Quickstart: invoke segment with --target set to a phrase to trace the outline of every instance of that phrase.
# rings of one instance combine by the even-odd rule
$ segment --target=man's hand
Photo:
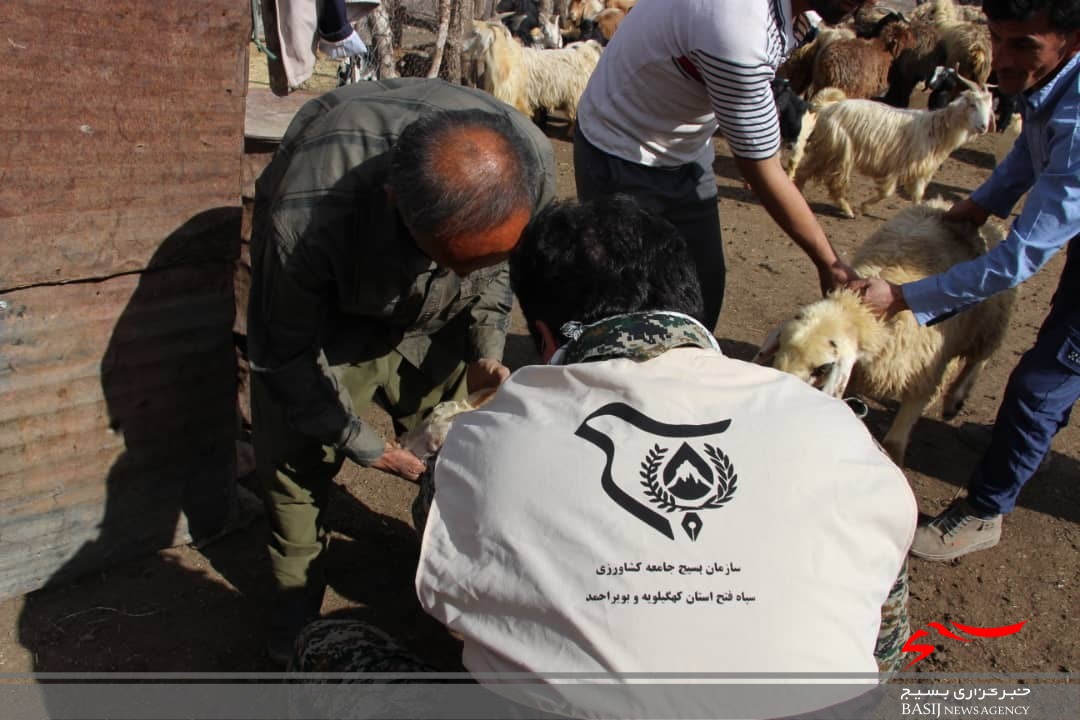
[[[882,319],[887,319],[908,308],[900,287],[879,278],[869,278],[857,280],[847,284],[847,288],[857,293],[864,304],[869,307],[874,314]]]
[[[837,258],[831,265],[823,268],[818,267],[819,281],[823,297],[828,294],[831,290],[837,289],[860,279],[853,268]]]
[[[413,482],[417,481],[426,468],[425,464],[410,451],[399,447],[388,447],[380,457],[370,466]]]
[[[970,222],[977,226],[982,226],[987,220],[990,212],[975,203],[968,197],[954,204],[948,211],[943,214],[943,219],[955,222]]]
[[[466,369],[466,378],[467,390],[470,394],[486,388],[496,388],[510,376],[510,370],[500,362],[491,358],[482,358],[470,363]]]

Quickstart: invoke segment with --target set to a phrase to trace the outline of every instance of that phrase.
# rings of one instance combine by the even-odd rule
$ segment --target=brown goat
[[[879,37],[867,39],[858,38],[839,40],[830,44],[821,51],[816,58],[813,76],[813,86],[814,90],[829,87],[840,88],[848,98],[871,98],[883,94],[888,88],[889,68],[893,61],[902,51],[915,45],[917,36],[906,22],[898,21],[886,26]]]

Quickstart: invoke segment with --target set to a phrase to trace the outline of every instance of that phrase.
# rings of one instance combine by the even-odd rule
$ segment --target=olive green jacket
[[[422,115],[442,110],[483,109],[508,116],[543,170],[543,183],[534,192],[536,211],[552,200],[555,188],[554,159],[550,142],[528,118],[483,92],[435,80],[403,79],[349,85],[307,102],[294,117],[272,162],[257,181],[251,248],[253,279],[248,311],[249,355],[253,372],[260,373],[276,400],[284,405],[292,428],[343,450],[350,458],[368,465],[383,453],[383,440],[360,420],[334,369],[378,358],[394,350],[434,379],[448,376],[459,363],[482,357],[501,358],[512,300],[506,263],[475,272],[463,279],[436,265],[419,251],[385,192],[390,150],[403,130]]]

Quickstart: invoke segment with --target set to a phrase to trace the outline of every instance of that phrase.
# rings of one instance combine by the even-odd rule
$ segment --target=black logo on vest
[[[710,437],[726,431],[731,421],[727,420],[701,425],[673,425],[659,422],[622,403],[611,403],[590,414],[577,429],[576,434],[605,451],[606,461],[601,480],[604,491],[621,507],[669,538],[674,539],[673,529],[665,514],[682,512],[681,526],[689,538],[696,541],[703,527],[702,511],[720,508],[731,500],[736,490],[737,474],[731,461]],[[646,433],[668,440],[682,440],[682,442],[654,442],[640,463],[641,498],[657,508],[652,507],[631,495],[624,483],[617,482],[612,472],[616,449],[611,437],[589,424],[601,416],[618,418]]]

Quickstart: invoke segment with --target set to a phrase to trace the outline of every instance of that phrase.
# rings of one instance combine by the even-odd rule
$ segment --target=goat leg
[[[899,409],[885,437],[882,441],[882,446],[896,464],[902,467],[911,432],[915,424],[922,415],[931,398],[931,393],[919,392],[905,394],[901,401]]]
[[[965,358],[963,367],[946,392],[943,402],[942,418],[947,421],[953,419],[961,412],[973,386],[986,363],[986,359]]]

